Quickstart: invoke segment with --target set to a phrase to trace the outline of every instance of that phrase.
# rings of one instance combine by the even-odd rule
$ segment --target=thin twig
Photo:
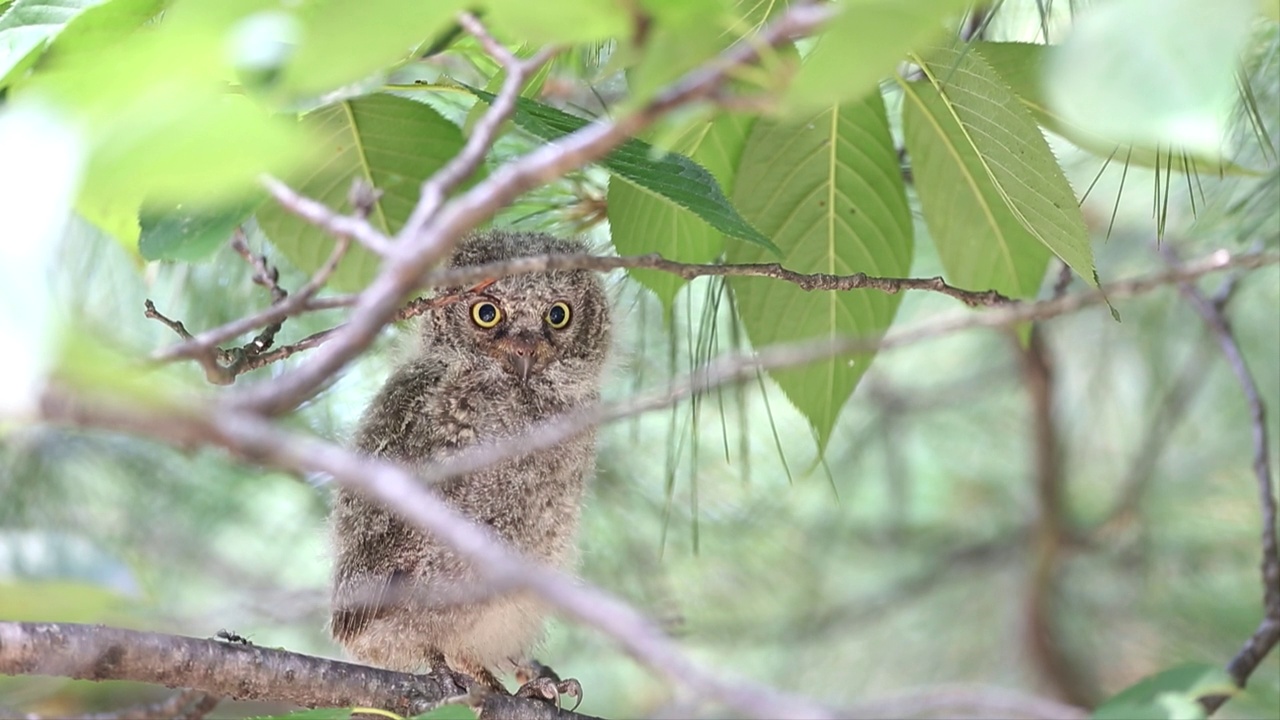
[[[264,330],[243,346],[228,350],[217,347],[218,338],[233,337],[260,325],[246,325],[244,319],[225,325],[213,332],[192,337],[182,324],[159,315],[149,299],[145,305],[145,316],[157,319],[175,330],[186,342],[173,348],[177,357],[191,357],[200,363],[210,381],[219,384],[230,384],[239,375],[287,357],[297,351],[318,345],[329,331],[314,334],[304,341],[267,353],[285,319],[307,308],[314,295],[327,283],[350,246],[350,239],[338,238],[327,260],[298,291],[291,295],[278,286],[276,269],[267,264],[264,256],[254,256],[243,243],[235,248],[255,266],[254,281],[270,289],[275,300],[269,311],[255,315],[252,319],[272,317]],[[242,328],[232,335],[228,329]]]
[[[763,277],[791,283],[807,291],[837,291],[872,290],[893,294],[913,290],[936,292],[956,299],[971,307],[995,307],[1018,303],[995,290],[967,290],[950,285],[941,278],[897,278],[870,276],[863,273],[840,275],[821,273],[799,273],[775,263],[749,264],[702,264],[671,261],[655,253],[637,256],[609,257],[584,254],[563,254],[522,257],[480,265],[436,270],[424,275],[414,288],[460,287],[502,277],[559,270],[590,270],[604,272],[620,269],[647,269],[670,273],[688,280],[706,276]],[[360,298],[356,295],[341,295],[299,302],[295,300],[201,333],[188,341],[154,353],[150,359],[159,362],[198,357],[206,348],[286,316],[311,311],[335,309],[354,305]],[[390,321],[400,321],[419,315],[423,307],[420,299],[399,309]],[[333,331],[325,331],[326,340]]]
[[[324,230],[336,238],[346,238],[355,241],[378,256],[385,256],[389,253],[390,242],[389,238],[377,230],[362,216],[343,215],[334,211],[322,203],[299,194],[283,182],[273,177],[263,176],[260,181],[280,206],[287,211]],[[357,213],[362,211],[357,207]]]
[[[1227,670],[1238,687],[1245,688],[1248,679],[1280,640],[1280,544],[1277,537],[1277,500],[1273,490],[1266,414],[1259,389],[1223,309],[1187,279],[1179,282],[1180,292],[1214,335],[1241,389],[1249,411],[1253,449],[1252,466],[1260,502],[1262,525],[1261,537],[1264,616],[1257,629],[1227,666]],[[1207,712],[1212,713],[1230,698],[1220,695],[1201,699]],[[1160,250],[1171,264],[1179,260],[1167,239]]]
[[[557,51],[552,48],[542,48],[526,61],[522,61],[491,36],[477,18],[468,11],[458,15],[459,25],[476,38],[487,53],[500,63],[506,74],[502,86],[491,105],[475,125],[463,149],[444,167],[423,183],[418,203],[407,220],[405,227],[422,227],[438,212],[448,194],[475,172],[494,143],[502,126],[513,114],[522,89],[527,82]]]

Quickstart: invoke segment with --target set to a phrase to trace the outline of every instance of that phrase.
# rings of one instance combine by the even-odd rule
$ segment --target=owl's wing
[[[404,594],[411,591],[409,580],[421,560],[421,538],[390,512],[344,488],[339,492],[332,519],[337,553],[331,631],[338,641],[347,641],[360,634],[370,622],[384,616],[404,604]],[[429,458],[433,452],[428,409],[435,400],[445,371],[439,363],[420,360],[404,365],[392,375],[366,411],[357,430],[354,445],[362,454],[414,465]]]

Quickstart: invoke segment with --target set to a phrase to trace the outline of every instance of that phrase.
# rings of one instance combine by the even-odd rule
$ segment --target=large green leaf
[[[633,138],[623,143],[604,158],[600,163],[613,173],[649,190],[690,211],[725,235],[755,243],[771,250],[777,250],[772,241],[753,226],[728,199],[715,177],[699,164],[679,153],[662,153],[646,142]],[[515,123],[528,132],[549,141],[557,140],[587,125],[588,121],[531,99],[519,98],[514,118]],[[492,102],[494,95],[474,88],[467,88],[486,102]]]
[[[781,264],[796,271],[844,274],[863,272],[873,275],[904,276],[910,269],[912,254],[912,223],[901,172],[878,89],[862,100],[831,108],[794,124],[758,121],[749,135],[739,164],[734,191],[735,201],[762,230],[774,237],[782,252]],[[818,337],[877,336],[891,324],[901,297],[868,290],[841,292],[806,292],[790,284],[763,278],[733,278],[742,321],[754,347]],[[770,373],[796,407],[810,420],[824,449],[840,410],[871,362],[871,355],[820,360],[806,367]],[[733,262],[761,262],[775,259],[759,247],[734,243],[726,251]]]
[[[668,258],[685,262],[704,263],[713,261],[723,252],[723,235],[691,212],[666,198],[615,175],[609,185],[608,210],[613,243],[619,254],[639,254],[657,252]],[[727,192],[732,192],[733,174],[751,123],[745,116],[724,115],[695,129],[677,142],[675,147],[706,167]],[[635,270],[630,273],[632,277],[655,293],[669,313],[676,294],[687,282],[682,278],[669,273]]]
[[[1091,716],[1095,720],[1201,720],[1206,717],[1204,709],[1197,701],[1201,696],[1218,694],[1233,695],[1239,691],[1228,674],[1219,666],[1197,663],[1191,663],[1169,669],[1144,679],[1122,691],[1099,706]]]
[[[1184,147],[1215,158],[1220,155],[1237,92],[1236,75],[1241,53],[1248,42],[1257,10],[1256,0],[1219,0],[1210,4],[1197,0],[1116,0],[1081,11],[1066,41],[1053,52],[1047,67],[1050,104],[1071,124],[1120,144]]]
[[[903,114],[904,139],[910,155],[915,186],[931,236],[950,282],[970,289],[995,289],[1006,295],[1021,298],[1036,296],[1051,256],[1046,246],[1020,223],[1001,196],[971,141],[934,87],[923,82],[903,83]]]
[[[165,208],[145,207],[139,219],[140,233],[137,249],[145,260],[178,260],[191,262],[204,259],[228,241],[233,231],[251,215],[260,202],[259,196],[244,202],[220,207],[184,206]]]
[[[375,95],[332,104],[306,115],[302,123],[319,137],[325,159],[309,172],[286,180],[296,191],[334,208],[348,208],[347,196],[354,180],[360,179],[381,192],[367,221],[389,236],[400,229],[418,200],[421,182],[447,163],[465,144],[460,129],[427,105],[391,95]],[[271,198],[257,212],[258,223],[271,241],[294,263],[308,272],[320,268],[332,250],[333,240],[327,233],[285,211]],[[331,280],[331,286],[344,290],[360,289],[376,274],[378,258],[361,247],[353,246]]]
[[[104,0],[16,0],[0,17],[0,88],[8,86],[35,62],[50,41],[66,28],[67,24],[75,17],[86,10],[99,4]]]
[[[1115,157],[1124,162],[1163,170],[1172,166],[1173,170],[1190,169],[1209,170],[1229,174],[1254,175],[1258,173],[1220,157],[1194,152],[1186,148],[1130,145],[1122,146],[1070,122],[1048,105],[1044,68],[1051,49],[1046,45],[1014,42],[977,42],[971,48],[981,55],[1010,87],[1040,125],[1064,137],[1079,147],[1104,157]]]
[[[933,51],[920,62],[927,77],[971,146],[997,192],[1018,222],[1088,282],[1097,285],[1089,234],[1074,194],[1057,161],[1030,113],[1020,104],[1010,88],[982,58],[971,52],[950,48]]]
[[[794,78],[781,109],[793,117],[807,115],[836,103],[865,96],[883,79],[892,75],[896,66],[910,50],[931,43],[946,32],[945,20],[962,12],[971,4],[969,0],[848,0],[837,5],[843,10],[823,32],[816,46]]]

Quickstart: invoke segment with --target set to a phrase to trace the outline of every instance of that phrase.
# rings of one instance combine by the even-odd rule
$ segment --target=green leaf
[[[225,87],[226,68],[221,34],[202,27],[175,27],[166,22],[99,47],[96,52],[71,52],[58,55],[27,82],[14,102],[38,102],[55,106],[82,129],[90,149],[84,194],[99,199],[98,205],[110,205],[108,198],[120,198],[118,205],[144,196],[157,202],[179,202],[196,199],[211,203],[242,199],[256,190],[261,173],[287,174],[306,162],[312,145],[293,119],[280,117],[247,96],[228,94]]]
[[[758,120],[749,135],[738,167],[734,201],[782,248],[782,265],[800,272],[902,276],[909,271],[912,255],[912,223],[898,160],[878,89],[860,101],[834,107],[794,124]],[[877,336],[891,324],[901,297],[867,290],[844,292],[806,292],[790,284],[762,278],[732,278],[741,318],[754,347],[818,337]],[[839,413],[873,358],[869,355],[820,360],[806,367],[769,373],[817,431],[820,448],[824,448]],[[760,262],[774,259],[757,246],[736,243],[726,250],[732,262]]]
[[[416,716],[414,720],[476,720],[477,716],[476,712],[472,708],[459,704],[447,704],[436,708],[422,715]]]
[[[279,89],[291,95],[303,96],[321,92],[364,78],[377,71],[410,59],[417,48],[452,23],[457,13],[469,5],[465,0],[332,0],[328,2],[303,5],[298,12],[298,37],[296,49],[284,69]]]
[[[1051,49],[1046,45],[1011,42],[978,42],[971,46],[1008,84],[1039,124],[1084,149],[1103,157],[1114,157],[1128,163],[1164,170],[1170,167],[1176,170],[1184,167],[1182,158],[1186,158],[1186,167],[1203,169],[1226,174],[1255,176],[1259,173],[1223,158],[1195,152],[1183,147],[1121,145],[1071,123],[1048,105],[1044,68]],[[1170,164],[1170,154],[1176,159]]]
[[[777,248],[769,238],[754,227],[726,197],[715,177],[704,168],[686,156],[676,153],[661,154],[650,144],[634,138],[625,142],[606,156],[601,163],[606,169],[687,209],[725,235],[751,242],[776,252]],[[570,115],[550,106],[520,97],[513,119],[519,127],[545,140],[555,141],[587,125],[589,121]],[[468,86],[469,91],[486,102],[492,102],[495,95]]]
[[[1117,0],[1089,8],[1074,21],[1071,34],[1051,56],[1047,68],[1050,105],[1069,123],[1119,144],[1145,146],[1178,146],[1215,158],[1220,157],[1237,90],[1235,75],[1257,11],[1256,0],[1223,0],[1209,4],[1198,0]]]
[[[1166,670],[1142,680],[1117,694],[1098,707],[1091,716],[1095,720],[1201,720],[1207,716],[1197,700],[1205,695],[1233,695],[1240,691],[1222,667],[1201,663],[1190,663]]]
[[[722,235],[691,212],[669,200],[619,176],[610,179],[607,204],[613,243],[619,254],[640,254],[656,252],[670,259],[694,263],[708,263],[719,257],[724,247]],[[725,115],[695,129],[676,143],[676,149],[690,154],[692,159],[703,164],[727,191],[731,192],[734,169],[751,125],[745,116]],[[657,295],[669,313],[676,294],[687,282],[674,274],[634,269],[629,275]]]
[[[557,0],[553,3],[533,2],[526,0],[489,0],[486,19],[497,31],[533,45],[586,43],[629,36],[631,28],[631,4],[620,0]]]
[[[166,6],[168,0],[108,0],[86,10],[72,19],[50,44],[48,53],[55,57],[61,54],[97,52],[117,42],[155,16]]]
[[[16,0],[0,18],[0,88],[6,87],[34,64],[49,42],[61,32],[73,18],[87,9],[99,4],[104,0]]]
[[[285,179],[299,193],[339,210],[348,207],[347,196],[354,180],[361,179],[381,192],[367,221],[388,236],[398,232],[419,199],[421,183],[460,151],[465,141],[458,127],[425,104],[390,95],[374,95],[328,105],[305,116],[301,123],[316,135],[326,159],[307,173]],[[257,211],[258,224],[268,237],[295,265],[310,273],[318,269],[332,252],[333,237],[286,211],[270,198]],[[346,291],[361,289],[376,273],[379,258],[361,247],[353,246],[343,259],[329,284]]]
[[[141,231],[138,246],[141,256],[147,260],[174,260],[192,262],[204,259],[228,241],[233,231],[247,219],[261,202],[261,198],[256,197],[246,202],[218,207],[192,205],[163,208],[149,207],[144,209],[139,222]]]
[[[108,587],[88,582],[49,580],[48,581],[0,582],[0,617],[13,621],[48,622],[72,622],[83,623],[102,622],[110,617],[122,614],[130,605],[129,599]]]
[[[257,716],[249,720],[350,720],[352,713],[351,708],[314,708],[316,709],[303,710],[279,715]]]
[[[953,49],[938,49],[920,62],[928,78],[972,147],[998,194],[1021,225],[1044,244],[1089,283],[1097,285],[1089,234],[1073,191],[1036,123],[1005,83],[985,61],[974,53]]]
[[[781,106],[792,117],[807,115],[844,100],[864,97],[883,79],[892,75],[896,66],[910,50],[932,43],[946,32],[946,21],[964,11],[970,4],[969,0],[845,0],[841,13],[830,23],[796,75]]]
[[[1036,296],[1051,256],[1046,246],[1017,220],[985,168],[978,152],[937,91],[925,82],[903,83],[903,130],[916,188],[926,222],[950,282],[971,289],[995,289],[1010,297],[1027,298]]]

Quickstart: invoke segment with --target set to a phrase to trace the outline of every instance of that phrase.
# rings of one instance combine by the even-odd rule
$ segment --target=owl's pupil
[[[488,323],[493,321],[496,317],[497,312],[495,307],[491,304],[482,304],[477,310],[477,315],[482,322]]]
[[[559,306],[554,306],[549,312],[549,319],[552,324],[557,325],[563,324],[566,318],[564,309]]]

